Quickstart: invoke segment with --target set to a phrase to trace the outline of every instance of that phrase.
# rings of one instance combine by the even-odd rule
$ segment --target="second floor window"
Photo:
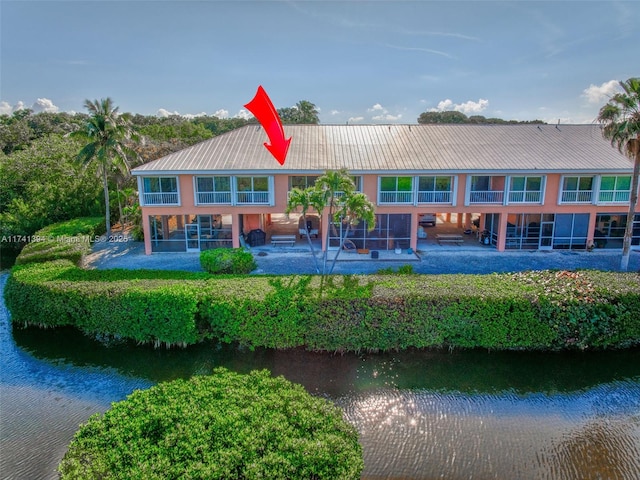
[[[451,203],[452,191],[452,177],[448,176],[420,176],[418,179],[418,203]]]
[[[210,177],[196,177],[196,195],[198,204],[231,204],[231,181],[229,176],[212,176]]]
[[[543,179],[539,176],[528,177],[527,175],[523,177],[511,177],[509,189],[509,203],[542,203],[542,193]]]
[[[289,176],[289,190],[296,188],[303,190],[309,187],[314,186],[316,181],[318,177],[316,176]]]
[[[631,190],[631,176],[602,176],[601,178],[598,199],[599,202],[606,203],[624,202],[625,203],[629,202]]]
[[[589,203],[592,201],[593,187],[593,182],[594,178],[592,176],[586,177],[577,176],[575,177],[564,177],[561,198],[561,202],[574,203]]]
[[[265,176],[246,177],[236,177],[236,204],[269,204],[269,177]]]
[[[413,203],[413,177],[379,177],[379,203]]]
[[[177,177],[143,177],[143,201],[144,205],[175,205],[179,204],[179,199]]]

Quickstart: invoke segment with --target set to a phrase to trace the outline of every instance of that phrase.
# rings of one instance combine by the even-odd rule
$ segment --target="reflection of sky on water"
[[[565,479],[584,478],[633,478],[640,470],[640,382],[626,381],[602,385],[586,391],[569,394],[540,394],[520,395],[513,393],[490,394],[442,393],[430,391],[378,390],[339,398],[335,401],[345,410],[347,418],[357,427],[364,450],[366,478],[507,478]]]

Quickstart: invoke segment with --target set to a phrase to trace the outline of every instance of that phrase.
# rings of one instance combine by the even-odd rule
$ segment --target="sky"
[[[316,105],[322,124],[415,124],[421,112],[455,110],[467,114],[521,121],[539,119],[551,123],[591,123],[621,81],[640,75],[640,3],[634,1],[399,1],[234,1],[0,0],[0,114],[7,114],[24,107],[37,111],[82,112],[85,99],[112,98],[121,111],[149,115],[215,115],[222,118],[249,115],[244,105],[252,99],[261,84],[277,108],[290,107],[305,99]]]

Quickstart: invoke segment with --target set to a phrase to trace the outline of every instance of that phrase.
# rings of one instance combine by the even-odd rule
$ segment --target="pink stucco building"
[[[498,249],[584,249],[592,245],[601,248],[621,248],[630,197],[632,162],[603,139],[598,125],[393,125],[360,126],[300,125],[285,126],[286,137],[293,137],[286,161],[281,167],[263,146],[268,137],[259,125],[248,125],[138,167],[132,173],[137,176],[147,253],[162,251],[196,251],[222,246],[239,247],[251,230],[265,230],[268,242],[270,215],[284,213],[289,189],[310,185],[326,170],[345,168],[352,174],[357,186],[376,206],[376,228],[370,233],[363,224],[349,237],[358,248],[384,249],[416,248],[422,232],[418,222],[421,214],[436,213],[445,219],[454,213],[461,228],[471,227],[472,219],[479,218],[479,230],[485,232],[488,243]],[[633,248],[640,244],[640,214],[635,214]],[[326,215],[320,221],[320,234],[328,221]],[[328,248],[321,233],[322,248]],[[329,248],[337,243],[330,239]]]

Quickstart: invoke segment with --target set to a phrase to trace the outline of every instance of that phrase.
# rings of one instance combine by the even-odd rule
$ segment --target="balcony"
[[[417,191],[417,203],[443,204],[451,204],[451,199],[452,193],[449,191]]]
[[[471,190],[469,197],[469,204],[503,204],[504,194],[502,190],[497,191],[491,190]]]
[[[413,192],[407,191],[380,191],[379,194],[379,204],[413,204]]]
[[[236,205],[270,205],[269,192],[262,192],[245,191],[241,192],[236,192]]]
[[[570,191],[562,191],[561,196],[561,203],[592,203],[593,194],[593,190],[572,190]]]
[[[538,204],[542,203],[542,191],[510,191],[508,198],[510,203],[534,203]]]
[[[630,191],[602,190],[599,192],[598,201],[601,203],[628,203],[630,199]]]
[[[179,197],[177,192],[170,192],[164,193],[143,193],[143,201],[145,206],[156,205],[179,205]]]
[[[199,205],[229,204],[231,204],[231,192],[197,192],[197,201]]]

